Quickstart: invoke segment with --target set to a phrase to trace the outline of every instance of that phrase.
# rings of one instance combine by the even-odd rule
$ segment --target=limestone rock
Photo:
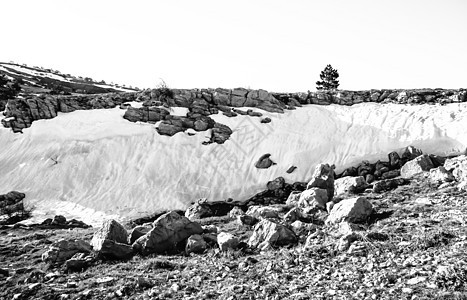
[[[193,234],[202,234],[203,230],[199,224],[191,221],[187,218],[172,211],[160,216],[153,224],[154,227],[146,234],[138,239],[133,244],[133,248],[144,255],[155,253],[162,253],[176,250],[175,249],[177,244],[183,241]]]
[[[276,164],[270,159],[271,154],[265,154],[261,156],[255,164],[255,167],[261,169],[266,169]]]
[[[109,240],[114,241],[118,243],[127,244],[128,235],[127,231],[121,224],[114,220],[107,220],[100,229],[95,232],[91,241],[92,246],[94,251],[100,251],[105,240]]]
[[[42,255],[42,260],[46,262],[55,263],[61,263],[71,258],[77,253],[89,253],[92,249],[91,245],[83,240],[68,240],[62,239],[50,245],[49,249],[44,253]]]
[[[426,155],[421,155],[410,161],[409,161],[402,166],[401,171],[401,177],[405,178],[409,178],[417,174],[421,173],[425,171],[429,171],[434,167],[432,162],[429,156],[425,154]]]
[[[285,222],[290,223],[292,223],[296,221],[301,219],[303,217],[303,213],[301,209],[297,207],[294,207],[285,214],[283,218]]]
[[[289,195],[287,200],[286,201],[286,205],[291,206],[298,206],[298,203],[302,192],[296,191],[292,191]]]
[[[208,206],[204,205],[198,201],[194,204],[189,207],[188,208],[185,212],[185,217],[186,217],[190,220],[194,220],[209,217],[213,215],[212,211]]]
[[[274,181],[269,181],[267,184],[268,191],[269,190],[273,191],[284,188],[285,182],[285,181],[283,177],[279,177],[273,180]]]
[[[430,181],[437,183],[450,182],[454,181],[455,179],[455,177],[442,166],[435,168],[430,170],[430,176],[429,174]]]
[[[345,221],[353,223],[357,223],[365,221],[372,214],[373,210],[373,206],[369,201],[364,198],[360,197],[356,197],[354,198],[346,199],[334,205],[334,206],[326,221],[327,224],[336,224]]]
[[[181,132],[185,130],[183,127],[168,123],[163,122],[159,124],[159,125],[157,128],[157,132],[161,135],[173,136],[174,135],[179,132]]]
[[[108,259],[126,259],[130,258],[133,254],[133,247],[125,243],[116,242],[116,241],[108,239],[104,239],[99,245],[99,251],[98,249],[99,256]]]
[[[298,239],[294,232],[290,229],[280,224],[271,221],[266,219],[262,219],[259,223],[255,225],[253,232],[248,242],[249,246],[262,249],[269,247],[281,246],[296,243]]]
[[[216,142],[214,143],[222,144],[229,139],[231,134],[233,133],[231,129],[227,126],[216,122],[213,128],[212,129],[211,142]]]
[[[232,219],[238,217],[236,216],[244,215],[245,213],[242,209],[237,206],[233,207],[229,213],[229,217],[232,218]]]
[[[323,189],[327,190],[328,197],[328,201],[332,200],[334,193],[334,168],[327,164],[320,164],[315,167],[312,177],[307,186],[307,190],[314,187]]]
[[[322,209],[326,209],[326,203],[329,201],[328,192],[327,190],[321,188],[313,187],[302,192],[298,201],[298,207],[305,208],[309,208],[318,207]]]
[[[186,247],[185,245],[185,251],[187,254],[194,253],[203,253],[207,248],[207,244],[201,235],[196,234],[191,236],[187,239]]]
[[[272,207],[268,206],[250,206],[245,214],[256,218],[278,218],[278,211]]]
[[[230,233],[222,232],[217,235],[217,242],[219,247],[221,251],[226,251],[230,249],[236,249],[239,243],[239,239]]]
[[[128,236],[128,244],[132,245],[137,239],[146,234],[152,229],[152,226],[147,226],[141,225],[133,228]]]
[[[334,184],[335,188],[335,195],[338,195],[350,192],[351,193],[357,193],[363,191],[367,186],[367,184],[362,176],[354,177],[346,176],[348,177],[343,177],[335,180]]]
[[[388,191],[396,188],[399,186],[404,185],[409,183],[408,179],[402,178],[391,178],[393,179],[388,179],[375,182],[373,185],[373,192],[378,193],[380,193],[384,191]]]
[[[445,169],[448,171],[452,172],[452,173],[456,180],[460,182],[467,181],[467,156],[465,155],[461,155],[454,158],[447,159],[444,164]]]
[[[412,146],[409,146],[405,148],[402,155],[402,159],[409,160],[415,159],[415,158],[420,156],[424,154],[423,153],[420,149],[418,149]]]
[[[250,215],[244,214],[245,215],[241,215],[237,216],[237,223],[240,225],[254,226],[259,220],[255,217]]]

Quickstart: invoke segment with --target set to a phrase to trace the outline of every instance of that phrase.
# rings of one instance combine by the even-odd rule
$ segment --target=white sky
[[[0,61],[12,61],[56,69],[66,73],[141,87],[154,87],[162,78],[173,88],[241,87],[260,88],[278,92],[283,91],[292,92],[314,90],[321,70],[328,64],[339,70],[341,89],[404,88],[466,88],[467,52],[467,0],[461,0],[263,0],[238,0],[232,1],[212,0],[136,0],[132,1],[88,0],[73,1],[53,0],[2,0]]]

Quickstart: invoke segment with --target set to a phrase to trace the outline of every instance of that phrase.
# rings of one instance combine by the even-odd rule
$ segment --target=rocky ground
[[[186,214],[192,221],[175,213],[166,214],[151,224],[139,227],[140,234],[128,224],[124,230],[115,222],[99,230],[92,228],[73,228],[62,222],[53,227],[54,220],[40,226],[4,226],[0,233],[0,299],[338,299],[467,299],[467,204],[467,191],[447,175],[443,181],[434,171],[417,173],[401,185],[389,191],[377,191],[368,187],[356,198],[348,192],[333,198],[333,206],[326,203],[327,211],[319,207],[319,197],[314,198],[315,207],[310,209],[294,202],[293,194],[285,204],[249,207],[246,213],[236,208],[226,215],[193,220],[200,209],[189,209]],[[203,238],[197,240],[194,235],[178,244],[179,248],[157,250],[149,246],[147,230],[154,230],[163,224],[164,234],[176,232],[174,225],[179,221]],[[59,241],[63,239],[81,251],[57,252]],[[363,204],[344,215],[339,214],[351,200]],[[127,229],[136,241],[126,246]],[[125,242],[118,243],[118,231],[124,233]],[[302,194],[313,189],[312,181]],[[115,248],[105,246],[111,240]],[[367,203],[371,203],[370,210],[366,210]],[[126,259],[114,259],[120,255]]]

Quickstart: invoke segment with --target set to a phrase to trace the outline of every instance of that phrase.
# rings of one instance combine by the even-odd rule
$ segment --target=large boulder
[[[401,171],[401,177],[406,178],[410,178],[417,174],[427,171],[430,171],[434,166],[429,156],[425,154],[426,155],[421,155],[412,160],[409,161],[402,166]]]
[[[42,254],[42,260],[46,262],[55,263],[62,263],[71,258],[77,253],[90,253],[92,249],[91,245],[87,242],[83,240],[68,240],[62,239],[50,245],[48,250]]]
[[[105,224],[95,232],[91,241],[92,248],[96,251],[100,251],[105,240],[109,240],[114,241],[118,243],[126,244],[128,239],[128,232],[121,224],[114,220],[108,220],[103,223]]]
[[[298,206],[299,200],[302,192],[296,191],[292,191],[289,195],[287,200],[286,201],[286,205],[291,206]],[[327,191],[326,194],[327,196]]]
[[[138,239],[133,244],[133,248],[144,255],[147,255],[153,253],[163,253],[176,250],[177,244],[183,241],[193,234],[202,234],[203,230],[200,224],[191,221],[187,218],[178,214],[174,210],[159,217],[153,224],[154,227],[146,234]]]
[[[356,193],[361,192],[368,186],[363,176],[354,177],[346,176],[348,177],[343,177],[335,180],[334,187],[335,185],[335,195],[338,195],[348,193]]]
[[[334,205],[326,221],[327,224],[336,224],[345,221],[353,223],[357,223],[366,221],[373,211],[373,207],[371,203],[366,199],[361,197],[356,197],[354,198],[346,199]]]
[[[262,219],[259,223],[255,225],[253,233],[250,238],[248,242],[249,246],[257,248],[264,249],[271,247],[286,245],[296,243],[298,239],[295,233],[290,229],[280,224],[271,221],[266,219]]]
[[[307,189],[314,188],[318,188],[327,190],[328,196],[328,201],[331,201],[334,195],[334,179],[335,175],[334,172],[334,168],[328,164],[318,164],[315,168],[312,178],[307,185]]]
[[[322,209],[326,209],[326,203],[330,201],[329,200],[328,191],[325,189],[314,187],[313,187],[302,192],[298,201],[297,206],[303,208],[313,208],[318,207]]]

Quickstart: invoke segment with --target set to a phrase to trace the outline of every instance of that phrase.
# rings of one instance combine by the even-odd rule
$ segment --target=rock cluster
[[[28,212],[24,209],[23,199],[25,198],[25,194],[16,191],[12,191],[8,193],[0,196],[0,225],[4,225],[13,224],[25,219],[29,217]]]
[[[2,121],[3,127],[11,128],[15,132],[22,132],[23,129],[30,127],[32,122],[41,119],[50,119],[56,117],[58,112],[68,113],[77,110],[99,109],[108,108],[112,108],[125,102],[134,101],[136,97],[136,93],[107,93],[109,94],[87,95],[65,96],[43,95],[33,96],[23,99],[18,98],[9,100],[7,104],[4,113],[5,117]]]

